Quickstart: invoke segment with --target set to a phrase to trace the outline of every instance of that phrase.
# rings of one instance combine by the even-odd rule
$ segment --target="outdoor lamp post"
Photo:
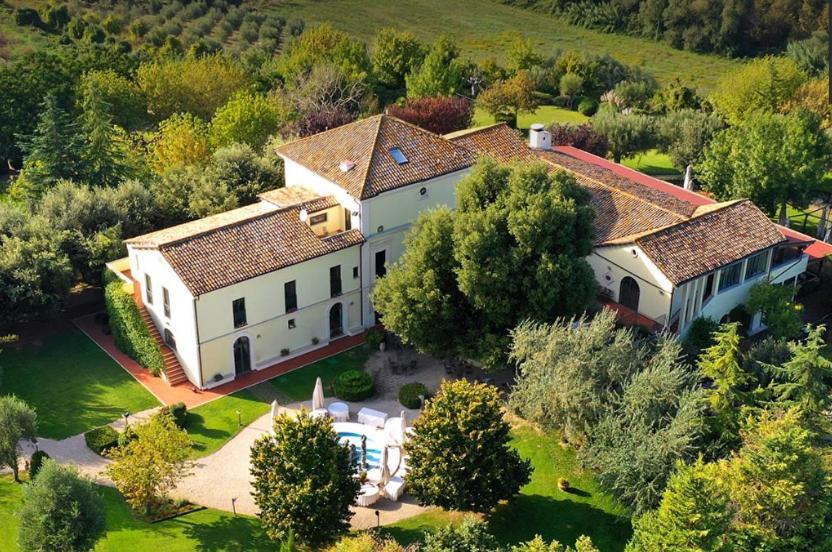
[[[375,515],[377,519],[377,529],[381,528],[380,527],[380,512],[379,510],[375,510]]]
[[[129,428],[128,427],[128,417],[130,416],[130,412],[129,411],[125,411],[122,415],[124,419],[125,429]]]
[[[237,499],[237,497],[233,497],[231,498],[232,506],[232,510],[234,515],[236,516],[236,508],[235,504]]]
[[[241,412],[240,410],[236,410],[237,417],[238,421],[238,427],[240,427],[242,426],[241,417]]]
[[[40,451],[39,450],[38,445],[38,441],[36,437],[33,437],[31,440],[34,445],[35,451],[36,452]]]

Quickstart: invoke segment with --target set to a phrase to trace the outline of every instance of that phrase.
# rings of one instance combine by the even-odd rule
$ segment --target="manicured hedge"
[[[188,413],[186,404],[183,402],[179,402],[161,407],[160,413],[165,413],[171,415],[177,427],[182,428],[186,428]]]
[[[422,402],[419,396],[428,397],[428,392],[427,388],[424,384],[416,382],[417,383],[409,383],[402,386],[399,391],[398,398],[400,403],[407,408],[412,409],[420,408]]]
[[[89,431],[84,434],[86,444],[91,450],[100,455],[112,448],[118,445],[119,434],[116,430],[109,426],[103,426]]]
[[[41,468],[45,459],[50,458],[48,454],[41,450],[36,450],[32,455],[30,460],[29,469],[29,477],[30,481],[34,479]]]
[[[110,327],[117,347],[123,352],[143,366],[150,370],[153,375],[160,376],[164,369],[164,361],[161,349],[142,319],[139,310],[132,297],[124,288],[124,283],[109,271],[105,271],[105,304],[108,315]]]
[[[333,385],[336,397],[343,400],[350,401],[361,401],[370,397],[374,391],[374,382],[372,376],[366,372],[359,370],[347,370],[336,377]]]

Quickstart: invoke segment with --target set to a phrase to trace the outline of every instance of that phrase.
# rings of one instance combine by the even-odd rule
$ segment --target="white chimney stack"
[[[529,141],[529,147],[533,149],[551,150],[552,146],[551,141],[551,133],[545,130],[544,124],[536,123],[530,126]]]
[[[684,180],[683,187],[686,190],[693,190],[693,173],[691,165],[687,165],[684,176]]]

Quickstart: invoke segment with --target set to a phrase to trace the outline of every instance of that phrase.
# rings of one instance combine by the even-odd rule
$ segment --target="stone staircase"
[[[164,361],[164,377],[170,386],[174,386],[179,384],[189,382],[173,350],[165,344],[164,340],[154,324],[150,314],[139,300],[137,304],[142,319],[149,331],[160,347]]]

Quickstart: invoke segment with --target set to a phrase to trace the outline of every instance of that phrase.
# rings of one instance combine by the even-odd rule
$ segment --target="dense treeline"
[[[640,2],[628,0],[499,0],[503,3],[562,15],[573,24],[606,32],[617,32],[643,36],[666,42],[677,48],[702,52],[715,52],[733,56],[747,56],[767,52],[783,50],[789,42],[808,38],[815,31],[828,29],[828,5],[824,0],[811,0],[788,2],[721,0],[708,0],[697,2],[686,0],[651,0]]]

